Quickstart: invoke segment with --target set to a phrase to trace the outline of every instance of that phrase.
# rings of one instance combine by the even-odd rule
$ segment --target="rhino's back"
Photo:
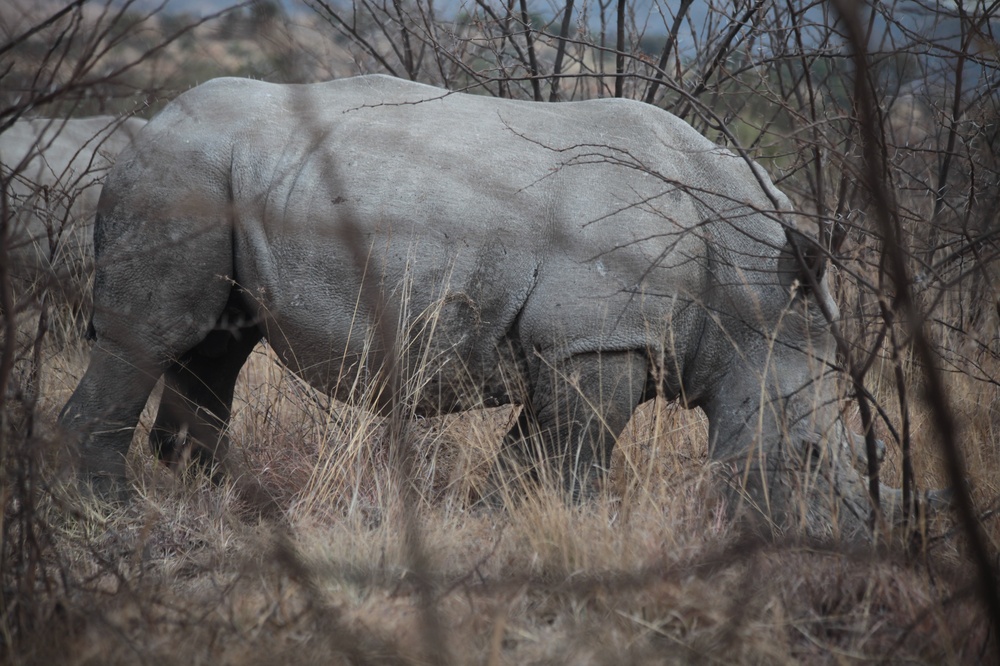
[[[269,160],[322,149],[337,160],[342,171],[371,168],[412,176],[427,168],[461,168],[471,181],[487,176],[491,185],[506,182],[518,188],[537,187],[551,194],[553,186],[536,180],[552,171],[586,162],[588,156],[604,164],[593,172],[605,179],[610,167],[640,167],[654,173],[653,177],[682,183],[704,194],[768,206],[773,198],[788,203],[761,172],[753,176],[745,160],[713,144],[682,120],[657,107],[626,99],[605,99],[547,104],[454,92],[382,75],[368,75],[315,84],[286,85],[234,78],[218,78],[183,94],[155,120],[157,127],[206,144],[207,153],[226,143],[245,153],[248,159]],[[574,187],[571,194],[589,200],[585,187]],[[477,190],[484,190],[483,180],[475,180]],[[628,178],[641,181],[641,174],[633,173]],[[579,183],[579,168],[572,175]],[[557,177],[559,187],[567,184]]]
[[[154,172],[146,181],[156,186],[165,171],[188,172],[194,180],[212,171],[231,193],[244,223],[257,223],[273,248],[294,233],[336,228],[347,217],[371,234],[391,227],[398,238],[418,237],[427,249],[443,238],[492,236],[503,229],[516,234],[524,251],[541,253],[574,240],[590,256],[597,249],[630,243],[634,254],[662,255],[665,247],[677,244],[676,234],[713,224],[712,218],[746,218],[746,207],[769,210],[788,206],[787,200],[743,159],[714,145],[672,114],[638,102],[616,99],[544,104],[457,93],[383,76],[367,76],[310,85],[278,85],[242,79],[218,79],[187,92],[153,121],[158,131],[145,142],[157,155],[148,161]],[[693,252],[700,242],[684,241]],[[774,223],[765,235],[776,236]]]

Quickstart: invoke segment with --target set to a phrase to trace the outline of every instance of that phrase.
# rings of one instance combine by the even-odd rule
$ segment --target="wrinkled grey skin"
[[[609,462],[612,446],[638,404],[658,394],[704,408],[710,422],[710,455],[732,482],[731,502],[771,517],[772,527],[851,535],[863,532],[869,509],[863,480],[852,464],[828,362],[833,358],[831,335],[815,299],[837,312],[823,282],[817,292],[797,288],[805,280],[786,240],[788,201],[757,167],[706,140],[678,118],[651,106],[624,100],[540,104],[460,94],[381,76],[367,76],[304,87],[225,78],[199,85],[170,104],[120,157],[103,192],[96,225],[95,344],[86,374],[62,413],[61,424],[78,435],[83,476],[105,494],[121,490],[134,427],[158,376],[166,374],[166,389],[151,439],[154,450],[166,460],[181,460],[185,446],[226,466],[226,440],[219,434],[230,415],[234,381],[252,347],[263,336],[283,362],[316,387],[342,400],[361,400],[367,388],[375,409],[389,409],[389,390],[370,390],[386,357],[379,331],[399,330],[401,393],[417,413],[434,414],[507,403],[525,405],[505,440],[499,475],[514,473],[539,453],[547,460],[534,473],[558,476],[574,496]]]
[[[72,301],[78,300],[93,266],[92,225],[103,180],[114,159],[147,122],[141,119],[99,116],[87,118],[19,120],[0,135],[0,161],[11,222],[8,244],[10,266],[16,280],[29,283],[41,280],[42,286],[63,288]]]

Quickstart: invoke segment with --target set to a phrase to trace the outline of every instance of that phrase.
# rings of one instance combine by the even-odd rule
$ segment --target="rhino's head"
[[[777,257],[777,279],[756,279],[745,272],[730,275],[730,281],[743,280],[746,288],[718,290],[713,334],[724,339],[732,355],[726,374],[716,380],[714,392],[702,403],[710,422],[710,455],[730,481],[731,499],[737,511],[760,517],[768,529],[802,531],[814,535],[850,537],[864,533],[870,511],[866,482],[855,466],[855,439],[843,424],[841,409],[842,388],[831,324],[840,316],[816,253],[804,252],[805,240],[793,231]]]

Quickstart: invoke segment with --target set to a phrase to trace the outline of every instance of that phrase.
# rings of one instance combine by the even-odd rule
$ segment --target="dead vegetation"
[[[616,454],[610,485],[598,500],[570,507],[558,496],[532,491],[505,511],[471,508],[465,497],[477,469],[489,463],[507,415],[473,413],[419,424],[409,432],[417,457],[412,483],[419,505],[413,513],[424,545],[426,567],[416,572],[401,531],[398,481],[388,457],[384,424],[312,394],[261,350],[253,356],[239,390],[232,435],[254,472],[285,508],[283,517],[262,522],[242,505],[230,486],[216,487],[199,475],[177,479],[137,445],[129,464],[137,489],[131,505],[108,516],[101,508],[65,504],[61,491],[43,497],[39,518],[51,539],[45,583],[31,603],[45,608],[43,623],[22,635],[11,663],[414,663],[770,663],[882,661],[889,663],[977,663],[991,652],[989,625],[975,594],[976,583],[950,521],[929,526],[925,545],[910,551],[894,543],[853,551],[836,544],[755,541],[742,538],[720,508],[706,460],[703,417],[674,406],[648,404],[633,420]],[[50,424],[83,367],[79,355],[51,366],[39,419]],[[995,520],[984,522],[995,536]]]
[[[45,583],[32,603],[45,607],[44,622],[22,636],[11,663],[399,663],[448,661],[452,663],[814,663],[867,661],[974,664],[990,653],[989,624],[975,596],[976,583],[950,522],[929,526],[927,543],[911,554],[895,544],[852,551],[835,544],[745,540],[726,519],[707,469],[702,416],[673,406],[649,404],[635,416],[617,452],[609,487],[598,500],[570,507],[558,496],[532,491],[505,511],[471,508],[466,500],[470,479],[493,456],[507,413],[473,413],[420,423],[409,431],[417,459],[412,479],[427,567],[417,572],[401,534],[398,480],[388,458],[385,424],[315,395],[261,350],[253,355],[240,386],[231,435],[254,472],[285,508],[283,517],[262,522],[239,501],[231,486],[216,487],[199,475],[178,479],[137,445],[129,463],[137,490],[131,505],[108,515],[98,507],[66,505],[61,491],[42,497],[39,519],[49,534]],[[80,354],[52,360],[39,420],[50,424],[82,369]]]
[[[18,301],[0,268],[3,354],[0,360],[0,661],[13,664],[364,663],[610,664],[711,663],[984,663],[996,659],[996,644],[966,524],[949,516],[884,533],[874,548],[788,540],[752,541],[728,521],[707,460],[704,416],[674,404],[647,403],[629,423],[600,497],[577,507],[544,492],[509,489],[519,500],[500,511],[472,505],[512,411],[499,409],[413,422],[400,432],[368,412],[328,400],[276,365],[265,345],[254,352],[238,383],[231,434],[246,471],[274,500],[281,514],[262,520],[231,483],[217,488],[198,474],[176,476],[154,462],[143,442],[153,414],[148,408],[128,461],[137,492],[129,505],[110,513],[75,496],[69,456],[51,425],[86,367],[86,345],[69,332],[53,336],[44,301]],[[613,3],[575,8],[575,30],[537,14],[534,66],[518,8],[479,2],[456,24],[428,16],[423,2],[371,6],[361,21],[318,1],[312,14],[284,16],[258,4],[204,23],[127,6],[4,4],[0,78],[0,128],[22,114],[152,113],[177,91],[218,74],[241,74],[286,81],[318,80],[360,71],[388,71],[454,87],[483,84],[488,94],[549,98],[561,73],[560,100],[612,93],[620,78],[624,94],[657,102],[762,160],[818,226],[840,219],[850,235],[835,269],[846,337],[875,413],[875,433],[890,444],[881,478],[901,487],[907,460],[918,490],[949,483],[922,362],[913,352],[913,327],[895,306],[900,284],[885,271],[885,242],[866,183],[847,64],[827,57],[832,36],[795,51],[796,30],[780,32],[781,9],[760,4],[725,8],[694,33],[699,55],[662,41],[652,50],[633,16],[623,45],[615,45]],[[912,92],[880,87],[882,168],[916,300],[940,367],[983,543],[996,564],[1000,486],[1000,352],[996,254],[996,44],[989,31],[991,17],[970,11],[961,21],[965,60],[947,90],[928,73]],[[875,77],[912,68],[928,37],[910,50],[872,47]],[[402,479],[394,452],[413,451],[409,473]],[[71,11],[30,38],[22,36],[67,6]],[[856,400],[843,407],[859,432],[863,424]],[[667,29],[690,7],[665,11]],[[806,11],[798,8],[786,25],[805,25]]]

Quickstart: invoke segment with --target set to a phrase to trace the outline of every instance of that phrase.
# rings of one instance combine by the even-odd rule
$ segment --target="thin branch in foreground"
[[[886,267],[895,285],[897,302],[904,325],[908,326],[914,350],[921,363],[926,382],[926,401],[930,410],[935,430],[939,436],[946,469],[954,494],[955,509],[969,542],[970,552],[980,580],[979,590],[982,603],[988,611],[998,654],[1000,654],[1000,591],[991,553],[981,529],[971,497],[965,483],[966,473],[957,437],[957,425],[940,372],[924,327],[925,319],[913,300],[912,286],[890,197],[883,180],[884,164],[883,153],[879,150],[877,108],[869,84],[868,61],[860,15],[861,3],[856,0],[830,0],[841,17],[852,48],[855,74],[854,101],[859,114],[865,170],[864,176],[873,199],[876,221],[882,233]]]

